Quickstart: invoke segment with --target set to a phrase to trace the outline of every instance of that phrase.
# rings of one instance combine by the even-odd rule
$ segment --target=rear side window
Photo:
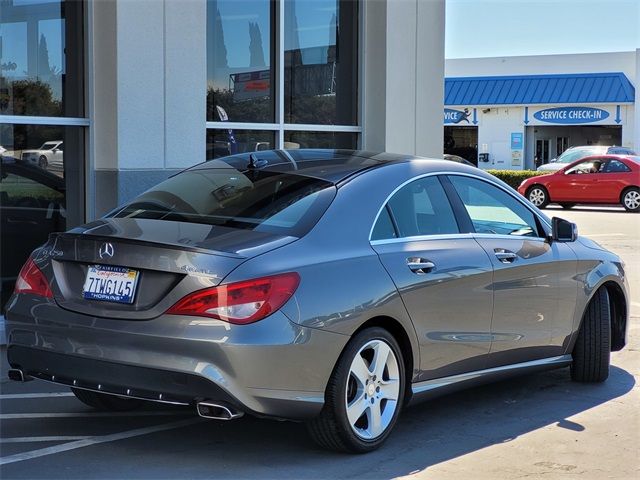
[[[299,237],[304,235],[316,224],[335,196],[336,188],[331,182],[304,176],[255,170],[242,172],[232,168],[203,168],[180,173],[144,193],[110,216],[117,218],[142,218],[206,224],[259,231]]]
[[[612,159],[608,161],[602,166],[600,171],[603,173],[614,173],[629,172],[630,170],[625,164],[617,160]]]
[[[401,238],[427,235],[450,234],[459,233],[459,229],[452,209],[442,186],[436,177],[426,177],[414,181],[401,188],[388,202],[388,211],[393,218],[393,223],[386,208],[383,209],[373,230],[372,240],[378,240],[390,238]],[[390,231],[390,227],[395,229]]]
[[[533,213],[521,203],[513,197],[497,187],[483,181],[467,177],[456,176],[449,177],[464,205],[471,220],[476,233],[536,237],[540,236],[537,222]]]

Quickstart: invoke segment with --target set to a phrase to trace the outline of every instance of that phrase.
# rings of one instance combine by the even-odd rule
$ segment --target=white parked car
[[[46,141],[39,149],[27,150],[22,150],[21,161],[28,162],[35,164],[44,169],[63,172],[63,141]]]
[[[596,145],[590,146],[577,146],[569,148],[562,153],[557,159],[552,159],[549,164],[544,164],[537,168],[537,171],[546,171],[551,172],[560,170],[569,164],[588,156],[610,154],[637,155],[634,151],[628,148],[616,146]]]

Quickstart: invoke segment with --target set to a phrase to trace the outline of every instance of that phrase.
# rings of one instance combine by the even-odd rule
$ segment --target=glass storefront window
[[[274,122],[274,77],[273,60],[274,44],[275,4],[269,0],[208,0],[207,9],[207,121],[256,122]]]
[[[207,142],[206,159],[208,160],[238,153],[267,150],[275,148],[275,133],[271,131],[247,130],[225,130],[211,129],[207,131]]]
[[[46,241],[50,233],[65,230],[84,221],[84,205],[83,170],[84,158],[84,127],[22,125],[0,124],[0,223],[1,238],[0,249],[0,308],[4,305],[12,291],[18,272],[32,251]]]
[[[358,2],[351,0],[285,0],[284,36],[284,59],[285,63],[284,88],[285,123],[352,125],[357,125],[358,44],[357,37],[358,15],[357,10]]]
[[[357,149],[358,134],[349,132],[321,132],[299,131],[286,131],[284,135],[284,149],[311,148],[344,149]]]
[[[43,0],[1,0],[0,16],[0,114],[11,115],[83,117],[84,113],[83,105],[84,85],[84,46],[83,17],[84,1]]]

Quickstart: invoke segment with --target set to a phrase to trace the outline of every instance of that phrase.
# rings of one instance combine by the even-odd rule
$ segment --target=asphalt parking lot
[[[577,222],[581,232],[622,256],[629,272],[632,292],[630,341],[625,350],[613,354],[611,376],[607,382],[596,386],[570,383],[568,369],[536,374],[450,395],[405,411],[393,435],[381,450],[360,457],[323,452],[310,441],[302,424],[244,418],[230,422],[209,421],[196,417],[190,409],[152,405],[143,411],[128,413],[97,413],[76,400],[67,389],[37,381],[20,384],[7,380],[4,349],[0,399],[0,477],[4,479],[23,478],[169,478],[176,479],[215,478],[435,478],[439,479],[498,478],[640,478],[640,398],[636,382],[640,374],[640,217],[614,208],[579,208],[569,211],[551,208],[546,212]]]

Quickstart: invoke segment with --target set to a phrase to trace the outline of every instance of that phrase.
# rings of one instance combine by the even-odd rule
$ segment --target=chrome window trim
[[[373,240],[369,243],[373,246],[389,244],[414,242],[438,240],[455,240],[473,238],[474,233],[458,233],[454,234],[446,234],[424,235],[397,238]]]
[[[437,235],[426,235],[415,237],[404,237],[393,239],[388,239],[372,240],[373,231],[381,213],[392,197],[401,189],[408,184],[423,178],[431,176],[441,176],[451,175],[464,176],[483,181],[498,188],[512,197],[532,213],[542,224],[550,229],[552,228],[551,224],[547,221],[515,194],[489,179],[463,172],[446,171],[432,172],[418,175],[404,182],[394,189],[387,197],[379,209],[370,229],[369,238],[370,245],[378,245],[382,244],[373,242],[379,242],[396,243],[402,241],[416,241],[412,239],[428,237],[424,239],[432,239],[435,237],[446,237],[466,235],[471,235],[468,233],[464,233]],[[507,235],[491,234],[481,234],[475,233],[472,235],[482,235],[484,239],[488,235],[492,237],[507,238],[524,238],[546,240],[544,237],[526,237],[520,236],[516,237]]]

